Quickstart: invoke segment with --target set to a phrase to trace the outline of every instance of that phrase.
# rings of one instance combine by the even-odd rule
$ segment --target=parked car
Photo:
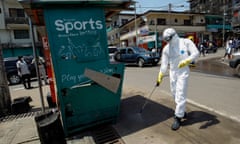
[[[109,58],[110,62],[114,62],[115,61],[114,56],[117,51],[117,47],[113,46],[109,46],[108,48],[109,54]]]
[[[18,74],[17,66],[16,65],[17,60],[18,62],[18,57],[7,57],[9,58],[4,58],[5,72],[6,70],[7,79],[9,83],[9,84],[13,85],[14,84],[19,84],[21,81],[21,79],[19,75]],[[36,77],[36,70],[34,64],[31,64],[31,62],[33,58],[33,56],[24,56],[24,60],[26,61],[29,66],[29,68],[31,72],[31,77]]]
[[[236,53],[235,54],[234,52],[233,57],[229,62],[229,66],[234,69],[235,69],[236,74],[239,76],[240,76],[240,52]]]
[[[158,52],[154,52],[148,51],[146,49],[138,47],[126,47],[124,48],[119,48],[114,57],[116,61],[121,62],[123,62],[127,64],[130,63],[134,63],[138,65],[140,67],[142,67],[147,64],[157,65],[160,59],[160,54]]]

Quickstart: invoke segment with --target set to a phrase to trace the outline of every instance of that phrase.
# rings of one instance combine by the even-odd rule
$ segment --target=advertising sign
[[[156,35],[151,35],[149,36],[143,36],[138,38],[139,45],[140,44],[150,42],[157,40],[156,39]]]
[[[92,8],[86,8],[76,9],[72,8],[70,9],[57,9],[45,10],[44,13],[46,17],[46,23],[48,34],[49,42],[53,60],[54,70],[57,71],[56,77],[56,81],[67,87],[87,81],[83,75],[85,66],[97,68],[108,62],[107,39],[104,13],[102,9]]]
[[[104,45],[108,45],[105,42],[105,37],[100,35],[106,35],[105,22],[104,17],[99,15],[103,14],[96,9],[91,10],[91,12],[84,12],[88,9],[79,10],[79,11],[69,9],[62,11],[56,12],[57,10],[51,14],[53,12],[47,12],[46,10],[47,15],[52,15],[47,25],[49,25],[49,34],[54,35],[51,39],[54,43],[54,48],[57,52],[57,56],[63,58],[61,59],[70,60],[85,61],[101,59],[101,58],[105,57],[105,53],[103,47]]]

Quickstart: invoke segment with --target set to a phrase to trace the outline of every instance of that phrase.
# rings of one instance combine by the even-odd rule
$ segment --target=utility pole
[[[226,10],[226,6],[224,1],[223,6],[224,4],[223,9],[223,18],[222,31],[222,46],[224,49],[225,43],[224,44],[225,41],[225,24]]]
[[[154,31],[155,35],[155,39],[156,37],[155,42],[155,49],[158,50],[158,41],[157,28],[157,19],[155,19],[155,24],[154,22],[155,26],[155,33]]]
[[[7,115],[9,112],[10,114],[11,106],[11,100],[10,93],[8,85],[7,80],[5,69],[3,58],[2,50],[2,46],[0,43],[0,117]]]
[[[136,37],[135,35],[136,39],[135,45],[138,46],[138,34],[137,30],[138,32],[137,24],[137,20],[136,7],[136,3],[138,2],[135,2],[134,5],[134,10],[135,8],[134,15],[135,29],[135,33]]]
[[[171,17],[172,5],[171,3],[168,4],[168,8],[169,20],[169,26],[171,26]]]
[[[41,102],[42,108],[42,112],[45,112],[45,107],[43,95],[42,84],[40,75],[39,68],[37,61],[37,53],[35,45],[35,40],[33,26],[32,22],[30,18],[30,17],[28,18],[29,22],[29,26],[31,33],[32,43],[33,51],[35,62],[36,71],[38,79],[39,89]]]
[[[169,3],[168,6],[169,22],[169,26],[173,25],[172,24],[171,17],[172,13],[171,15],[172,11],[172,8],[176,7],[177,8],[184,7],[184,5],[178,5],[176,6],[171,3]]]

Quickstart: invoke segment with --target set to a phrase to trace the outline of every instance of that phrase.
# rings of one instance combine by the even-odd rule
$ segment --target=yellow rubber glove
[[[183,60],[178,64],[178,68],[182,68],[190,64],[191,62],[191,60],[189,59],[185,59],[187,60]]]
[[[156,86],[160,86],[158,85],[162,82],[163,74],[164,73],[160,72],[159,73],[157,81]]]

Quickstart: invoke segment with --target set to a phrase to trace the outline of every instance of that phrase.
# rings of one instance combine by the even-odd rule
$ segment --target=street
[[[240,79],[237,77],[224,76],[202,73],[204,72],[193,72],[197,68],[192,68],[189,81],[188,96],[188,102],[192,103],[203,108],[207,108],[208,110],[216,112],[222,115],[230,118],[236,121],[240,122],[240,95],[239,97],[240,91],[239,87],[240,83]],[[135,89],[135,91],[143,92],[145,96],[148,96],[155,84],[158,72],[159,72],[159,66],[155,67],[149,67],[141,68],[130,66],[125,69],[124,89],[128,89],[130,88]],[[163,80],[161,84],[154,93],[152,97],[161,97],[161,93],[166,93],[170,96],[169,78],[167,74]]]

